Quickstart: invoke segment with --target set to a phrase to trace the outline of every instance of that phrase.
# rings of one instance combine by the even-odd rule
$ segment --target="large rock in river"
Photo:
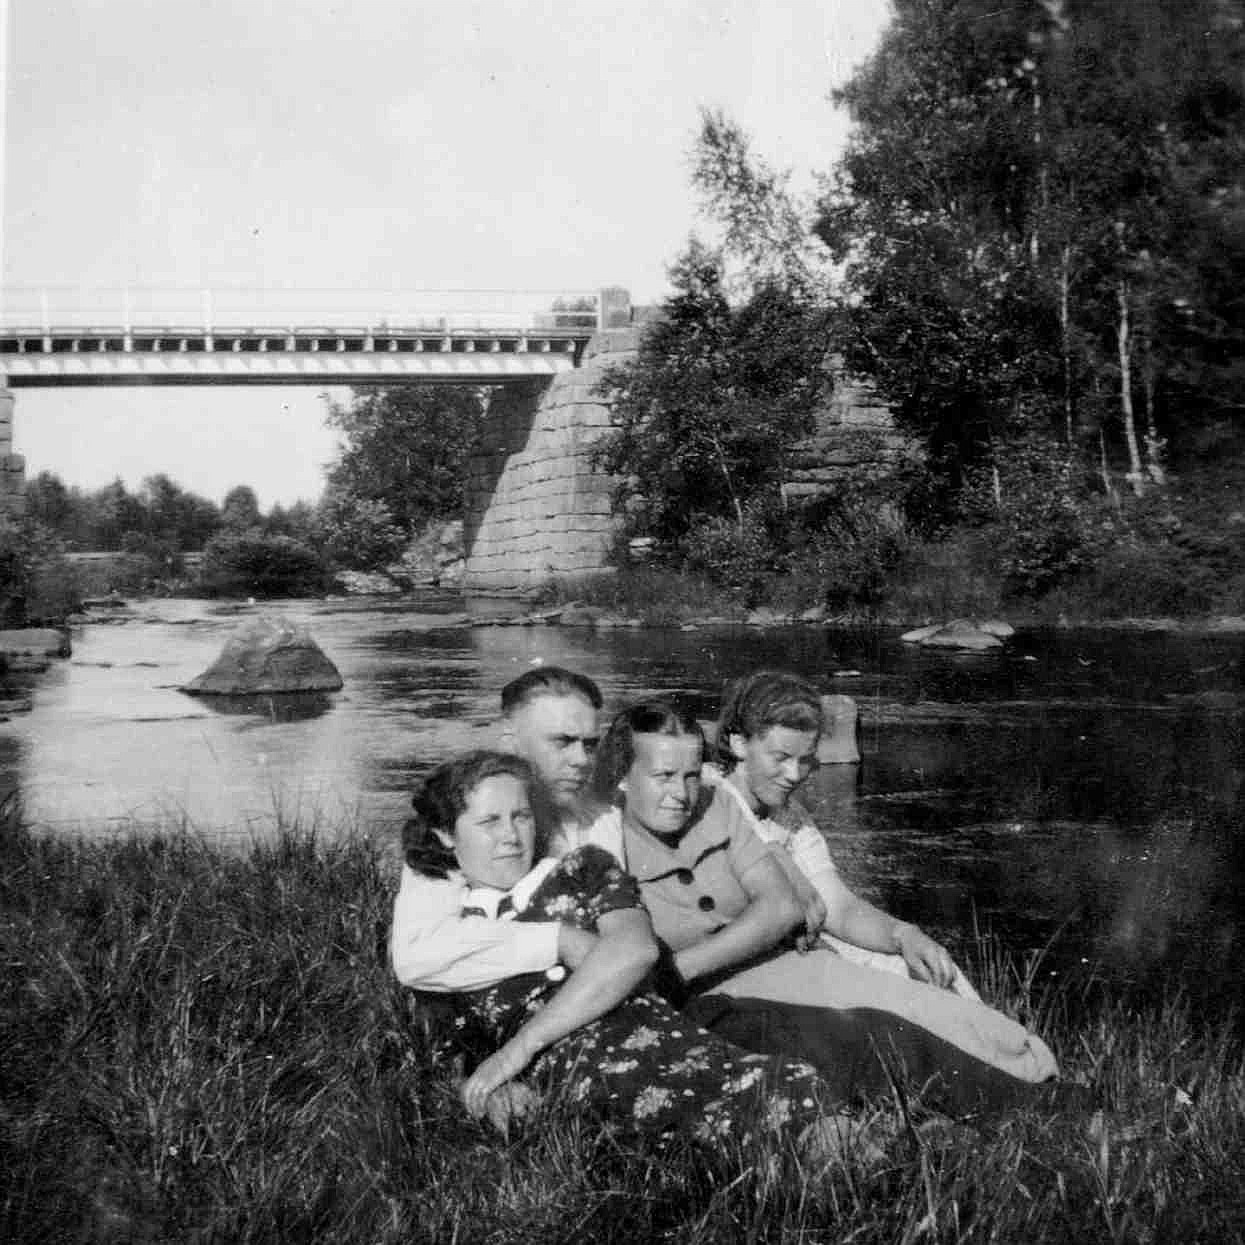
[[[337,691],[344,685],[337,669],[312,638],[305,624],[259,615],[243,623],[226,644],[220,656],[209,669],[180,690],[197,695],[245,695],[259,693],[289,693]]]

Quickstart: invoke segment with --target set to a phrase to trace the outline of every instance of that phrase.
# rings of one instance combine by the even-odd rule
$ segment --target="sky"
[[[689,184],[690,156],[701,108],[720,108],[750,134],[755,152],[808,192],[842,147],[849,123],[827,96],[872,49],[887,15],[887,0],[574,0],[0,0],[9,10],[1,280],[14,300],[23,287],[93,289],[181,289],[194,306],[202,289],[259,291],[305,306],[359,301],[367,290],[589,290],[621,284],[642,304],[665,296],[667,268],[693,231],[708,232]],[[16,390],[14,442],[31,475],[45,469],[82,488],[97,488],[119,475],[131,489],[156,471],[217,502],[236,483],[254,486],[264,507],[318,497],[336,442],[315,387]]]

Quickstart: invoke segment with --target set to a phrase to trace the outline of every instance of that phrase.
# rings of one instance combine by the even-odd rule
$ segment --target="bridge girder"
[[[545,378],[576,367],[591,332],[563,329],[539,334],[454,329],[435,333],[326,329],[285,330],[261,328],[198,330],[171,328],[167,330],[7,331],[0,337],[0,370],[16,388],[127,385],[351,385],[428,382],[486,384],[528,378]]]

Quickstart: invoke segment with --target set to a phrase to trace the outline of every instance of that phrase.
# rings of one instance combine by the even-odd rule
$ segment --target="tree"
[[[395,524],[386,503],[364,498],[330,487],[322,500],[318,514],[318,525],[325,553],[335,565],[351,569],[369,570],[384,566],[399,557],[410,535]]]
[[[171,551],[180,552],[199,550],[221,525],[221,514],[213,502],[184,489],[163,472],[145,478],[139,492],[139,499],[145,508],[147,517],[147,530],[152,542]]]
[[[75,507],[75,499],[59,476],[43,470],[27,482],[24,489],[26,512],[29,518],[65,538],[69,533]]]
[[[257,495],[252,487],[245,485],[237,485],[224,496],[221,509],[221,526],[232,531],[243,531],[261,526],[262,520]]]
[[[1245,10],[1237,0],[1057,0],[1002,6],[982,0],[895,0],[895,20],[875,55],[840,93],[858,127],[823,203],[817,230],[844,266],[846,350],[850,364],[872,376],[903,422],[925,435],[954,475],[1038,431],[1062,438],[1069,452],[1112,444],[1123,450],[1135,491],[1164,480],[1164,439],[1203,408],[1206,389],[1227,392],[1240,375],[1239,330],[1225,332],[1233,351],[1206,349],[1240,306],[1221,279],[1224,258],[1241,256],[1242,137]]]
[[[702,211],[722,229],[721,252],[740,266],[736,283],[747,295],[761,287],[777,285],[808,302],[825,303],[828,293],[827,252],[810,226],[809,214],[789,191],[790,174],[773,169],[753,154],[744,131],[720,111],[703,110],[693,156],[692,184],[700,195]]]
[[[363,388],[356,390],[349,405],[329,404],[328,423],[343,434],[338,459],[328,468],[328,488],[338,496],[385,506],[391,522],[408,536],[428,521],[461,515],[467,458],[478,437],[484,410],[483,394],[479,389],[444,385],[414,385],[389,388]]]
[[[811,430],[813,412],[828,383],[824,365],[828,344],[826,317],[774,281],[760,283],[745,304],[732,308],[726,295],[721,257],[694,241],[670,270],[675,294],[663,304],[661,318],[645,335],[635,361],[608,369],[600,388],[612,401],[617,432],[602,445],[597,460],[608,471],[640,485],[644,495],[643,522],[647,531],[669,545],[681,540],[697,515],[729,515],[742,535],[748,502],[765,497],[780,505],[785,459],[793,443]]]

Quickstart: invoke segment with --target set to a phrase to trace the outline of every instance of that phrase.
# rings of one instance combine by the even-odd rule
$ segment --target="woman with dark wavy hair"
[[[402,838],[406,863],[413,874],[442,879],[460,909],[461,936],[409,937],[408,894],[398,893],[391,936],[393,968],[404,985],[419,988],[436,982],[446,963],[460,955],[465,940],[488,940],[489,928],[507,922],[556,926],[566,934],[564,964],[546,972],[521,973],[483,989],[448,994],[458,1031],[471,1030],[487,1052],[462,1085],[462,1099],[473,1116],[482,1116],[525,1073],[556,1098],[621,1126],[651,1135],[684,1132],[705,1140],[723,1137],[746,1143],[765,1132],[791,1134],[815,1154],[834,1147],[842,1122],[825,1114],[835,1096],[809,1065],[794,1059],[746,1053],[688,1023],[647,985],[659,952],[635,883],[608,852],[590,845],[536,865],[531,771],[525,762],[511,755],[480,750],[438,766],[416,791]]]

